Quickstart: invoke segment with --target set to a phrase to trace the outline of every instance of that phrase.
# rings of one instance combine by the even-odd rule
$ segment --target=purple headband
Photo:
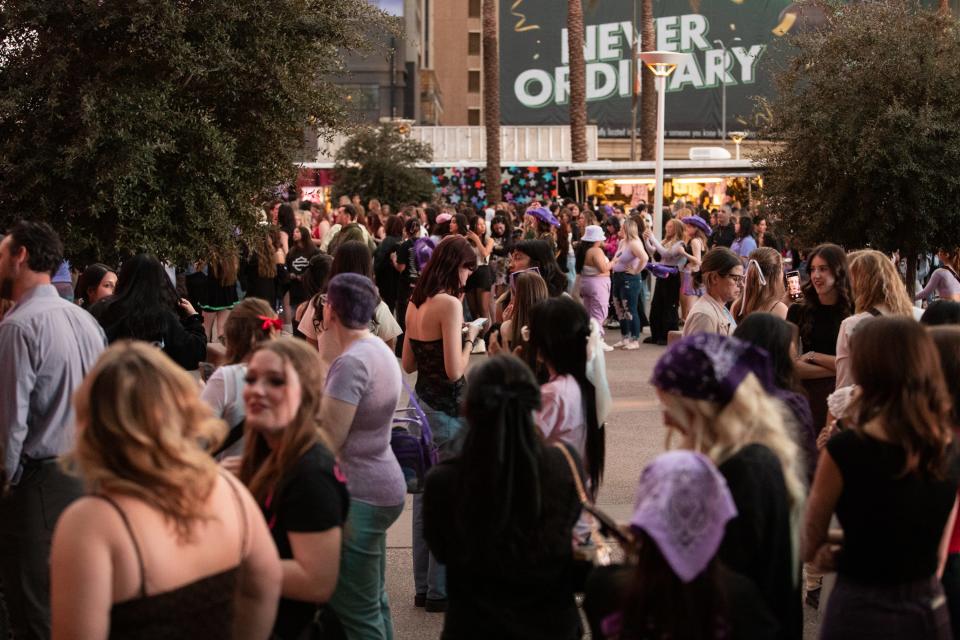
[[[773,372],[769,356],[765,350],[737,338],[710,333],[701,333],[684,338],[668,347],[655,366],[650,382],[660,390],[696,400],[705,400],[725,405],[731,400],[738,387],[749,373],[756,375],[765,389],[772,389]]]
[[[632,527],[643,531],[654,540],[661,553],[682,582],[688,583],[700,574],[716,554],[724,535],[727,522],[738,514],[726,482],[709,458],[700,453],[684,450],[676,450],[659,455],[643,471],[640,478],[634,510],[630,522]]]
[[[560,222],[549,209],[542,207],[533,207],[526,210],[526,214],[532,215],[540,220],[548,223],[553,226],[560,226]]]

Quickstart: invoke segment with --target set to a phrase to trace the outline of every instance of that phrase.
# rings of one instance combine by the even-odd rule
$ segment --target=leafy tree
[[[334,196],[359,194],[363,199],[376,198],[396,206],[428,200],[432,197],[434,190],[430,176],[414,164],[432,159],[432,150],[429,144],[410,139],[394,126],[387,125],[377,128],[367,127],[358,129],[337,152],[335,158],[336,181],[334,187]]]
[[[0,4],[0,223],[6,225],[20,216],[49,220],[63,236],[69,257],[81,264],[94,260],[114,261],[126,251],[148,250],[167,260],[184,262],[230,240],[236,229],[251,230],[256,222],[255,207],[269,188],[294,177],[293,155],[300,149],[308,123],[322,131],[343,126],[345,113],[338,89],[327,79],[342,71],[343,52],[363,47],[371,25],[386,24],[384,14],[364,0],[176,0],[158,1],[17,0]]]
[[[772,118],[765,136],[777,142],[764,152],[766,199],[802,243],[833,241],[850,248],[870,247],[889,252],[899,250],[908,260],[908,284],[913,284],[917,255],[944,246],[960,246],[960,64],[960,25],[948,14],[904,0],[879,0],[869,3],[835,4],[824,29],[801,34],[795,38],[796,55],[776,76],[777,93],[769,105]]]

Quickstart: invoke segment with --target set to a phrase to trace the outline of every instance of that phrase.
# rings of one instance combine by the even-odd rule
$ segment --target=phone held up
[[[799,271],[795,270],[785,273],[788,294],[791,300],[796,301],[802,299],[803,296],[800,283],[800,276]]]

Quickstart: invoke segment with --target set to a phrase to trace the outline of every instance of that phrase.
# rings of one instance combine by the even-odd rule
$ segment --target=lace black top
[[[433,409],[455,417],[459,414],[459,405],[465,385],[465,379],[462,375],[457,381],[450,381],[446,373],[444,362],[443,340],[423,341],[408,338],[414,353],[418,372],[415,390],[418,397]]]
[[[139,596],[113,605],[110,614],[110,639],[137,640],[227,640],[233,636],[234,600],[238,578],[239,565],[213,575],[202,578],[170,591],[148,595],[146,587],[146,574],[140,549],[127,516],[116,502],[107,496],[99,495],[118,512],[133,543],[140,569],[141,581]],[[243,523],[241,548],[246,548],[247,531],[240,498],[231,480],[227,480],[236,499],[239,516]]]

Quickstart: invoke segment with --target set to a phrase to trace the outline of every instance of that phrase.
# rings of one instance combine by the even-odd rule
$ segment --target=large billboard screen
[[[722,132],[721,117],[725,91],[727,130],[755,130],[764,115],[758,113],[753,97],[770,93],[771,85],[767,64],[783,47],[783,35],[823,18],[821,13],[785,0],[653,0],[657,49],[690,53],[688,64],[680,65],[669,79],[666,100],[666,136],[676,138],[719,138]],[[558,0],[500,0],[501,113],[503,125],[565,124],[569,121],[568,86],[569,67],[566,34],[566,2]],[[586,77],[588,122],[597,124],[600,137],[629,137],[633,96],[634,0],[584,0]]]

